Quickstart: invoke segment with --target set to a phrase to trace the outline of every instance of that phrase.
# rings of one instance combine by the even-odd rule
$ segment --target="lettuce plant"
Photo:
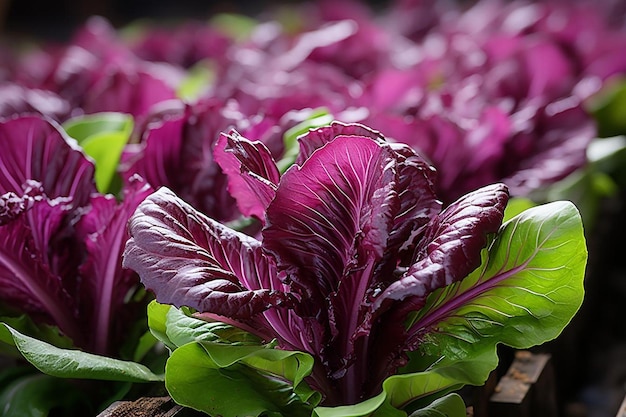
[[[5,305],[36,318],[41,322],[54,325],[77,346],[94,353],[117,355],[127,329],[122,321],[113,321],[113,315],[132,317],[132,305],[125,302],[127,296],[138,284],[138,278],[130,271],[122,270],[119,259],[125,238],[125,223],[140,201],[151,192],[150,187],[138,180],[126,188],[121,204],[112,196],[97,193],[94,180],[94,165],[60,127],[40,117],[20,117],[0,124],[0,135],[6,148],[0,159],[3,175],[0,181],[0,237],[3,243],[0,255],[0,280],[3,290],[0,294],[0,300]]]
[[[114,195],[97,193],[94,162],[59,125],[42,117],[28,116],[0,121],[0,138],[4,150],[0,155],[0,299],[0,352],[22,357],[48,376],[36,372],[30,365],[0,371],[0,400],[7,415],[25,415],[35,409],[43,415],[57,406],[69,413],[94,414],[103,397],[125,395],[131,382],[160,381],[159,377],[143,365],[128,360],[140,361],[155,342],[154,338],[140,338],[147,330],[141,320],[147,301],[145,292],[140,289],[138,275],[121,267],[121,254],[127,237],[126,222],[141,200],[152,192],[152,188],[137,177],[125,187],[118,200]],[[123,384],[75,384],[54,377],[119,381]],[[98,143],[107,138],[92,138],[91,150],[97,150]],[[113,140],[123,132],[114,132],[108,138]],[[81,130],[79,124],[73,124],[75,132]],[[107,125],[105,116],[100,124]]]
[[[181,308],[153,305],[149,316],[153,332],[173,350],[166,369],[166,385],[175,401],[216,415],[307,415],[328,416],[405,415],[408,410],[423,407],[454,409],[453,415],[464,415],[463,402],[449,392],[467,383],[480,385],[497,363],[496,343],[525,348],[556,337],[580,306],[586,252],[579,214],[571,203],[559,202],[527,210],[502,225],[508,194],[505,184],[492,184],[472,192],[443,208],[435,193],[436,170],[406,145],[387,143],[382,135],[361,125],[334,123],[300,136],[300,154],[294,165],[281,175],[266,147],[232,132],[222,135],[215,151],[216,159],[232,180],[230,188],[244,213],[258,218],[264,226],[258,239],[230,229],[193,208],[165,187],[143,200],[129,222],[130,237],[124,253],[124,265],[138,272],[144,285],[155,293],[158,302]]]

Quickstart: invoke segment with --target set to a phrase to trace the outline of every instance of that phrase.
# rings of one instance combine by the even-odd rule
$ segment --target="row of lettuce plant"
[[[533,207],[508,195],[530,197],[543,202],[582,195],[584,223],[592,224],[595,205],[588,202],[614,190],[614,162],[624,146],[620,139],[591,141],[596,136],[624,133],[619,119],[620,88],[609,82],[626,69],[616,52],[626,41],[622,31],[586,5],[476,3],[471,9],[426,7],[402,1],[376,18],[357,3],[324,3],[261,22],[236,16],[222,16],[207,25],[187,25],[168,31],[140,28],[118,32],[102,19],[93,19],[67,44],[9,56],[0,89],[0,137],[4,143],[0,159],[0,300],[2,352],[27,360],[1,372],[3,415],[48,415],[52,410],[93,414],[116,399],[146,391],[135,382],[163,384],[177,402],[213,415],[334,416],[465,414],[464,403],[454,391],[466,384],[481,385],[497,364],[496,345],[526,348],[556,338],[581,305],[586,254],[582,223],[575,205],[561,201]],[[593,147],[602,148],[592,165],[585,154]],[[564,26],[550,24],[561,13],[568,17]],[[406,25],[401,16],[429,17]]]

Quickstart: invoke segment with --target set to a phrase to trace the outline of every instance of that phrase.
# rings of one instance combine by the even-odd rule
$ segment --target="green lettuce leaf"
[[[308,388],[302,379],[312,371],[313,359],[310,355],[299,352],[284,351],[263,346],[244,346],[230,345],[212,342],[192,342],[176,349],[168,360],[166,368],[166,389],[177,403],[211,414],[226,417],[270,415],[274,416],[309,417],[313,408],[320,400],[319,394]]]
[[[154,373],[142,364],[92,354],[77,350],[59,348],[42,341],[22,334],[3,322],[2,326],[10,333],[15,345],[24,358],[42,372],[48,375],[63,378],[91,379],[130,382],[145,382],[162,381],[163,377]]]
[[[95,180],[98,191],[102,193],[113,192],[114,183],[121,154],[131,135],[135,123],[130,115],[121,113],[106,112],[76,117],[65,122],[63,126],[68,135],[76,139],[87,155],[95,160]]]

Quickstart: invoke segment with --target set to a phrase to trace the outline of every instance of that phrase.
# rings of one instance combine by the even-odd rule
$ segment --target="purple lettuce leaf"
[[[407,146],[400,144],[391,144],[395,153],[394,157],[398,163],[397,171],[398,175],[398,187],[401,207],[390,235],[389,248],[407,250],[421,233],[422,229],[442,207],[435,194],[435,185],[436,173],[434,168]],[[381,145],[386,144],[386,139],[381,133],[366,126],[356,123],[347,124],[335,121],[328,126],[315,129],[298,138],[300,150],[296,163],[300,165],[313,154],[313,152],[339,137],[364,137],[369,138]]]
[[[124,255],[123,265],[138,272],[144,285],[151,290],[155,290],[158,302],[191,307],[201,312],[208,312],[237,319],[247,319],[270,308],[287,302],[289,298],[279,290],[280,282],[273,282],[275,273],[272,265],[263,256],[260,242],[249,236],[236,232],[205,216],[178,198],[169,189],[162,187],[140,204],[129,223],[130,238],[127,243]]]
[[[55,250],[59,245],[58,238],[68,234],[67,216],[72,212],[72,200],[64,197],[49,199],[44,195],[42,187],[39,183],[37,188],[26,189],[21,198],[11,191],[0,197],[0,206],[13,205],[14,209],[0,217],[0,288],[0,301],[6,305],[31,315],[38,320],[56,325],[77,344],[81,344],[86,338],[75,319],[76,301],[72,296],[72,290],[59,272],[58,261]],[[32,181],[31,187],[38,185]]]
[[[4,290],[0,293],[0,302],[18,313],[25,313],[35,320],[56,326],[80,348],[100,354],[119,355],[119,348],[127,338],[129,326],[134,326],[137,315],[131,314],[132,307],[124,303],[130,289],[139,284],[138,276],[130,271],[122,271],[120,258],[123,244],[127,239],[126,224],[138,203],[151,191],[139,182],[131,183],[124,192],[124,199],[120,204],[111,196],[97,194],[94,183],[94,167],[72,140],[54,123],[40,117],[28,116],[5,121],[0,126],[0,136],[6,145],[5,151],[0,154],[1,186],[3,194],[0,200],[0,284]]]
[[[392,284],[377,298],[374,308],[378,308],[390,300],[401,301],[412,296],[412,308],[416,307],[416,299],[423,299],[433,291],[463,278],[479,266],[481,261],[480,253],[487,243],[488,236],[497,232],[503,220],[504,210],[508,201],[508,188],[503,184],[494,184],[465,195],[447,207],[439,214],[432,219],[416,248],[413,262],[400,279]]]
[[[437,199],[435,182],[436,178],[436,170],[420,156],[407,146],[400,144],[392,144],[391,146],[395,153],[397,164],[397,188],[399,192],[400,207],[394,221],[394,225],[387,243],[387,256],[392,259],[397,252],[403,259],[405,254],[410,254],[414,249],[416,243],[422,236],[424,230],[435,215],[440,212],[442,203]],[[396,268],[395,261],[391,261],[391,267]]]
[[[237,127],[243,121],[243,116],[232,106],[215,99],[207,99],[181,108],[174,102],[175,108],[170,111],[164,111],[153,120],[145,125],[145,129],[137,135],[143,139],[139,150],[125,156],[122,168],[122,176],[128,179],[137,173],[147,180],[152,187],[166,186],[186,201],[205,214],[219,220],[232,220],[238,217],[235,201],[227,191],[227,179],[214,159],[213,148],[221,132]]]
[[[75,268],[81,260],[79,244],[73,236],[73,225],[83,213],[92,193],[96,192],[94,177],[94,165],[84,154],[73,139],[69,138],[56,123],[38,116],[25,116],[11,119],[0,123],[0,138],[6,146],[0,156],[0,193],[12,192],[21,197],[31,184],[37,183],[45,200],[54,206],[60,205],[59,201],[63,201],[64,213],[63,225],[58,227],[54,234],[37,237],[38,247],[48,260],[54,274],[63,277],[68,292],[77,297]],[[37,224],[45,219],[29,214],[29,226],[36,236],[38,228],[46,226]]]
[[[0,117],[10,117],[19,114],[40,114],[48,117],[56,121],[61,121],[67,119],[72,110],[68,102],[53,92],[40,89],[26,87],[17,83],[5,82],[0,85]]]
[[[167,119],[157,121],[150,124],[146,124],[145,131],[141,131],[137,136],[143,136],[143,142],[139,144],[133,144],[124,152],[120,165],[125,182],[129,182],[134,175],[139,175],[155,188],[162,185],[173,187],[172,183],[180,167],[178,157],[181,151],[182,143],[182,133],[185,121],[181,114],[167,115]]]
[[[311,156],[301,167],[295,165],[283,175],[275,198],[267,209],[267,224],[263,231],[264,249],[272,255],[280,271],[285,271],[292,290],[302,295],[302,302],[294,309],[300,317],[311,317],[326,323],[324,353],[319,351],[332,379],[341,379],[352,362],[354,355],[354,334],[364,315],[363,305],[366,295],[377,282],[378,276],[373,273],[376,265],[384,258],[387,240],[400,205],[395,180],[394,154],[390,148],[381,146],[370,138],[339,136]],[[339,385],[340,395],[352,402],[351,394],[356,390],[344,391],[345,385]]]
[[[275,197],[267,210],[267,224],[263,231],[264,247],[275,258],[279,270],[284,270],[305,297],[306,302],[321,309],[312,313],[320,315],[325,298],[330,294],[338,292],[340,285],[348,287],[347,293],[353,295],[355,301],[361,298],[357,294],[364,293],[369,281],[354,272],[381,259],[398,203],[393,180],[392,152],[367,138],[355,137],[348,138],[340,137],[325,146],[323,153],[316,153],[301,166],[293,166],[283,175]],[[359,283],[365,287],[353,293]],[[344,311],[337,316],[344,316]]]
[[[76,234],[85,246],[87,259],[80,265],[79,273],[84,278],[81,283],[81,309],[80,313],[87,325],[85,327],[92,333],[90,351],[103,353],[110,352],[112,346],[119,346],[123,343],[124,329],[128,322],[124,316],[129,293],[139,285],[139,278],[135,272],[122,268],[121,258],[125,243],[129,237],[126,228],[128,220],[140,202],[154,190],[142,180],[137,178],[124,190],[122,203],[118,203],[113,195],[94,195],[90,203],[90,209],[79,221],[76,226]],[[113,340],[116,336],[120,340]]]
[[[73,139],[69,138],[54,122],[37,116],[26,116],[8,120],[0,123],[0,142],[4,143],[0,158],[0,193],[13,192],[21,196],[23,184],[28,180],[32,180],[40,182],[47,197],[53,199],[57,197],[72,197],[72,203],[74,207],[82,207],[88,203],[91,193],[96,191],[94,179],[94,165],[85,156]]]
[[[222,134],[214,149],[215,160],[228,177],[228,191],[236,199],[240,212],[246,216],[253,216],[264,222],[265,211],[274,197],[280,176],[277,166],[269,150],[259,141],[251,142],[232,129],[228,134]]]
[[[384,142],[384,138],[379,132],[360,124],[354,123],[348,124],[335,121],[328,126],[315,129],[304,135],[298,138],[300,149],[296,162],[298,165],[302,165],[311,155],[314,151],[335,139],[338,135],[345,136],[356,136],[365,137],[379,141]]]
[[[136,68],[119,68],[103,74],[98,74],[98,79],[85,94],[81,106],[85,113],[94,113],[112,111],[126,113],[139,117],[149,114],[152,107],[159,103],[176,98],[175,89],[164,80],[142,69]]]

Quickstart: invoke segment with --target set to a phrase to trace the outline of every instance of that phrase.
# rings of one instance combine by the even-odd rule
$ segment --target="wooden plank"
[[[189,417],[203,415],[193,410],[182,407],[174,403],[170,397],[166,396],[162,397],[143,397],[133,401],[119,401],[112,404],[105,410],[96,417]]]
[[[492,417],[502,416],[517,417],[556,417],[558,413],[554,375],[550,362],[550,354],[536,354],[526,351],[518,351],[506,374],[501,378],[489,400],[488,415]]]

